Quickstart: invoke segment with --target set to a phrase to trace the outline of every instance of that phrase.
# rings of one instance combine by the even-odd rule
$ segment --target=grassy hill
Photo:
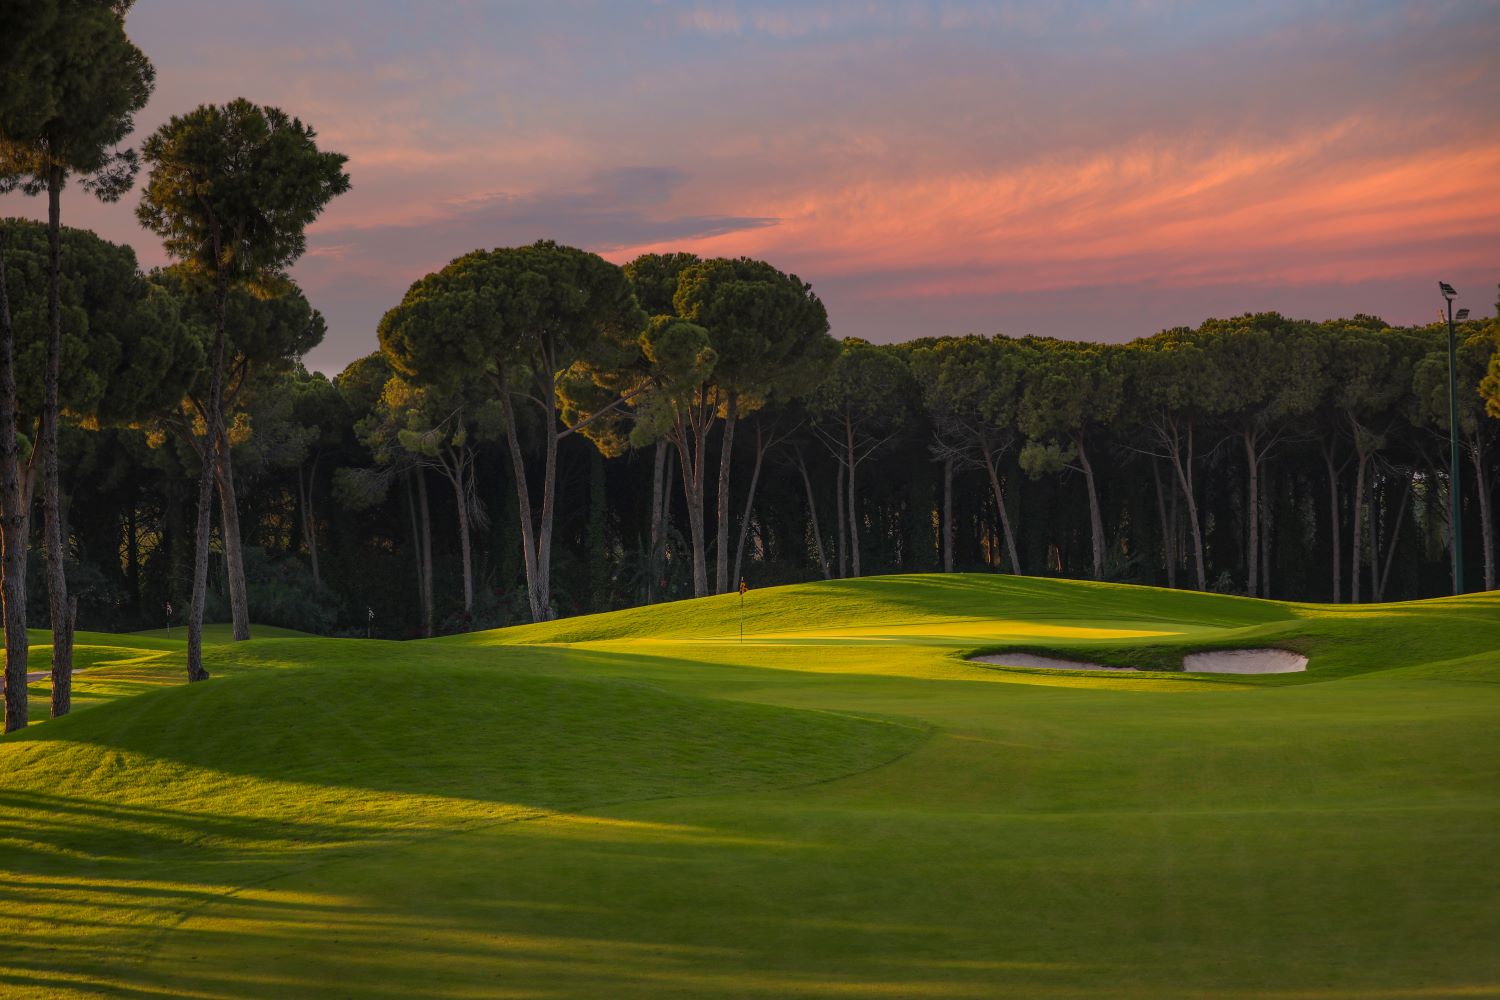
[[[1494,858],[1500,819],[1500,594],[1359,608],[1292,605],[1131,587],[985,576],[908,576],[785,587],[747,595],[742,643],[738,595],[415,643],[320,639],[284,633],[209,647],[210,683],[184,686],[181,634],[80,635],[79,712],[0,741],[0,996],[260,997],[867,996],[1500,996],[1500,862]],[[1021,649],[1172,669],[1188,651],[1272,644],[1310,655],[1306,674],[1228,678],[1166,672],[1100,676],[989,668],[966,661],[976,650]],[[33,686],[34,708],[45,711],[46,683]]]

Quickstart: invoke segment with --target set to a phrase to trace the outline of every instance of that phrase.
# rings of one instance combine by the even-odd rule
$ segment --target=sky
[[[317,130],[320,147],[346,153],[352,185],[309,229],[309,251],[292,272],[330,327],[308,366],[330,373],[377,348],[376,325],[412,282],[468,251],[553,238],[622,263],[647,250],[761,258],[810,282],[828,307],[833,334],[887,342],[969,332],[1122,341],[1213,317],[1268,310],[1315,319],[1370,312],[1398,324],[1432,320],[1441,277],[1480,315],[1492,309],[1500,262],[1500,1],[1175,3],[1168,0],[1009,3],[800,1],[783,3],[437,0],[137,0],[126,29],[157,66],[157,87],[132,141],[197,105],[245,97],[295,114]],[[134,246],[144,267],[166,262],[158,241],[134,220],[135,197],[103,206],[75,186],[64,195],[63,221]],[[0,197],[0,213],[45,217],[43,199]]]

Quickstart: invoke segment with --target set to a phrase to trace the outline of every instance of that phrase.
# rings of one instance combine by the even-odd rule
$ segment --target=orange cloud
[[[1188,140],[1170,146],[1145,140],[1076,161],[1046,158],[1011,170],[821,184],[812,189],[735,206],[739,211],[781,220],[775,227],[708,237],[685,247],[701,254],[747,254],[782,260],[829,277],[868,272],[952,269],[952,277],[902,284],[890,293],[936,295],[1033,289],[1104,282],[1191,284],[1261,273],[1294,282],[1311,273],[1347,281],[1371,279],[1403,269],[1401,256],[1366,254],[1372,242],[1395,247],[1429,243],[1436,232],[1452,238],[1500,233],[1500,139],[1486,137],[1472,145],[1433,149],[1407,148],[1374,156],[1361,150],[1372,129],[1351,119],[1279,144],[1234,143],[1207,150]],[[619,260],[666,245],[629,247],[610,255]]]

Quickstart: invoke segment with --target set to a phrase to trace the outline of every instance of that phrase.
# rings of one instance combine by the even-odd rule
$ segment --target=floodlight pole
[[[1449,398],[1450,422],[1450,527],[1453,573],[1453,594],[1458,595],[1464,593],[1463,544],[1461,479],[1457,385],[1457,366],[1456,335],[1453,312],[1453,300],[1456,295],[1451,287],[1441,282],[1440,287],[1446,301],[1446,314],[1448,337]]]

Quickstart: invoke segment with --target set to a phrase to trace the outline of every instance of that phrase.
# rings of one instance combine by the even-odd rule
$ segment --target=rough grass
[[[179,636],[79,636],[95,666],[75,679],[83,711],[0,740],[0,994],[24,996],[379,997],[937,996],[1500,996],[1500,866],[1494,851],[1500,820],[1500,596],[1357,608],[1288,605],[1148,589],[980,576],[883,578],[752,592],[741,644],[737,595],[414,644],[272,636],[209,648],[213,682],[184,687]],[[979,667],[967,655],[1009,647],[1165,668],[1196,649],[1273,645],[1310,654],[1307,674],[1233,678],[1173,674],[1097,677]]]

